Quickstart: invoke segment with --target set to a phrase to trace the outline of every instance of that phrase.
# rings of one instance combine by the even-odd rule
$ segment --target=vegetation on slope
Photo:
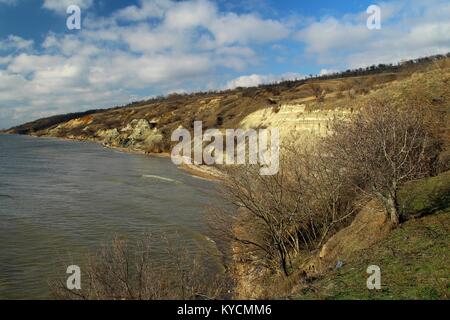
[[[399,228],[391,232],[388,237],[370,248],[359,252],[350,260],[346,261],[342,268],[334,271],[304,288],[302,293],[294,297],[300,299],[450,299],[450,270],[448,264],[449,259],[450,237],[449,229],[450,221],[450,208],[448,210],[416,220],[408,221]],[[381,269],[381,290],[367,290],[366,281],[368,277],[366,270],[369,265],[378,265]]]
[[[293,104],[306,103],[309,109],[333,109],[341,105],[348,107],[356,97],[364,96],[371,91],[385,88],[388,84],[408,78],[415,72],[423,72],[436,64],[448,63],[448,59],[443,56],[438,56],[408,61],[397,66],[389,65],[372,66],[365,69],[351,70],[331,75],[294,81],[285,81],[280,83],[263,85],[250,88],[239,88],[218,92],[213,91],[188,94],[172,94],[166,97],[159,97],[144,101],[132,103],[128,105],[104,110],[95,110],[82,113],[63,115],[41,119],[7,130],[11,133],[41,135],[53,135],[61,137],[72,137],[80,139],[97,139],[97,133],[102,130],[120,129],[126,127],[133,119],[145,119],[156,122],[157,128],[168,140],[172,131],[180,126],[190,129],[194,121],[201,120],[205,129],[212,128],[235,128],[248,115],[257,110],[265,108],[277,108],[281,105],[288,103]],[[68,126],[56,131],[51,131],[59,125],[77,118],[82,118],[79,126]],[[171,145],[166,144],[166,149]]]
[[[277,275],[265,275],[262,279],[258,279],[255,283],[261,283],[263,289],[260,293],[261,297],[268,298],[308,299],[450,299],[450,268],[448,264],[450,256],[450,203],[449,198],[450,178],[450,170],[435,177],[422,179],[409,183],[400,190],[400,204],[403,209],[403,214],[410,219],[367,248],[346,250],[352,253],[328,271],[305,279],[301,266],[288,278]],[[381,290],[368,290],[366,283],[369,276],[366,271],[370,265],[378,265],[381,270]],[[355,235],[348,234],[344,237],[340,237],[339,241],[351,241]],[[418,197],[412,206],[407,206],[412,197]],[[435,204],[437,199],[440,205],[438,210]]]
[[[330,126],[334,134],[316,141],[316,146],[309,149],[294,143],[283,151],[280,172],[272,177],[261,176],[256,168],[229,168],[224,184],[224,196],[231,206],[217,209],[212,220],[221,234],[215,234],[230,245],[230,253],[241,270],[238,281],[246,278],[252,289],[252,298],[261,298],[263,293],[269,298],[291,296],[292,290],[300,290],[302,298],[318,297],[345,298],[367,297],[365,286],[359,287],[360,268],[375,258],[388,272],[384,279],[400,281],[379,298],[411,297],[447,297],[447,293],[425,281],[425,288],[410,283],[411,291],[405,282],[427,276],[446,282],[443,272],[449,269],[436,259],[446,258],[443,250],[448,250],[448,230],[438,227],[448,218],[448,173],[428,180],[413,181],[423,177],[432,177],[450,168],[450,135],[448,118],[450,113],[450,64],[448,58],[439,60],[430,67],[429,61],[396,68],[390,67],[358,72],[316,79],[293,81],[244,89],[186,95],[173,95],[119,108],[91,112],[79,117],[71,115],[45,119],[12,129],[8,132],[98,140],[114,139],[114,146],[130,148],[159,136],[162,142],[147,152],[164,152],[172,148],[169,140],[171,132],[180,126],[192,129],[194,121],[201,120],[204,128],[237,128],[250,113],[264,108],[276,114],[284,104],[311,113],[320,110],[327,112],[340,108],[351,109],[349,118],[335,120]],[[381,224],[396,228],[401,221],[399,214],[407,219],[439,211],[444,213],[403,224],[383,241],[369,248],[364,247],[337,269],[329,273],[330,266],[311,276],[304,269],[311,258],[315,259],[331,239],[348,227],[357,214],[370,212],[367,207],[376,197],[381,205],[372,212],[381,215]],[[108,293],[115,297],[124,297],[123,287],[117,286],[119,292]],[[399,272],[401,266],[409,272],[404,283]],[[343,288],[333,282],[341,274],[345,275],[337,282],[349,281]],[[254,289],[262,284],[266,286],[262,292]],[[387,221],[385,211],[390,213],[391,225]]]
[[[285,153],[280,165],[280,174],[272,177],[262,177],[247,168],[229,172],[224,191],[225,198],[239,209],[238,214],[218,210],[213,220],[220,221],[217,228],[228,228],[228,237],[233,243],[232,253],[236,264],[236,277],[241,298],[270,298],[276,296],[285,297],[292,288],[317,276],[323,276],[340,261],[323,258],[324,248],[335,235],[339,235],[344,242],[351,243],[364,225],[353,227],[354,234],[344,233],[347,239],[343,238],[340,232],[347,229],[354,217],[366,212],[371,201],[378,199],[382,207],[373,214],[388,212],[393,230],[404,220],[423,213],[431,213],[447,208],[449,174],[435,177],[439,173],[449,169],[449,159],[441,156],[449,151],[448,136],[448,123],[450,92],[448,69],[435,69],[392,84],[389,88],[382,88],[354,100],[352,105],[361,110],[343,121],[337,120],[340,130],[332,130],[334,134],[316,141],[314,148],[302,153],[301,146],[294,146],[294,153]],[[373,230],[368,230],[358,241],[372,242],[369,239],[380,239],[379,234],[389,222],[381,220]],[[413,208],[409,209],[410,201],[404,198],[405,193],[409,196],[420,195],[424,198],[417,197]],[[339,100],[322,104],[340,105]],[[429,180],[416,182],[422,177],[434,177]],[[343,246],[336,244],[332,246],[337,250]],[[331,257],[341,257],[339,253],[333,253]],[[230,225],[225,224],[226,218],[230,217]],[[415,188],[406,191],[402,188]]]
[[[446,210],[450,208],[450,170],[435,177],[413,181],[405,185],[400,191],[400,208],[405,219],[409,219],[430,214],[437,212]]]
[[[356,252],[350,260],[344,262],[344,266],[327,274],[304,287],[300,295],[295,295],[294,298],[305,299],[450,299],[450,268],[448,264],[450,257],[450,172],[446,172],[438,176],[412,182],[401,189],[401,200],[405,215],[411,218],[399,228],[395,229],[384,239],[370,248]],[[366,270],[369,265],[376,265],[381,268],[382,290],[368,290],[366,286],[367,275]],[[426,216],[416,219],[412,218],[419,214]]]

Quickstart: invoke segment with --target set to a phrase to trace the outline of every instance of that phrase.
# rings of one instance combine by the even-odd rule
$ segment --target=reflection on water
[[[106,243],[116,234],[134,239],[148,233],[165,235],[170,238],[176,235],[177,244],[194,251],[203,250],[214,250],[214,244],[204,236],[206,230],[204,215],[205,207],[220,200],[213,191],[213,183],[192,177],[178,169],[167,159],[115,152],[93,143],[74,142],[51,139],[0,135],[0,299],[49,298],[48,280],[66,275],[61,266],[83,263],[87,253]],[[167,257],[155,251],[155,259],[162,260]]]

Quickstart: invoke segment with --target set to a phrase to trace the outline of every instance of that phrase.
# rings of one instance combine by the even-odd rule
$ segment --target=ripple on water
[[[169,159],[148,157],[141,155],[117,153],[93,143],[80,143],[50,139],[40,139],[18,136],[0,136],[0,242],[0,299],[49,298],[48,280],[65,276],[65,266],[83,263],[90,252],[94,251],[117,235],[133,240],[146,234],[163,235],[173,239],[175,244],[198,252],[215,250],[214,244],[205,238],[206,227],[204,219],[205,207],[220,200],[213,192],[213,183],[194,178],[176,168]],[[169,258],[160,250],[155,250],[154,259],[163,263]],[[162,246],[156,242],[155,249]]]

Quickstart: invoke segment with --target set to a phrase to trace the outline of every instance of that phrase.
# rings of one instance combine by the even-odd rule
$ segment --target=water
[[[177,233],[177,244],[192,250],[214,250],[214,245],[204,235],[207,229],[204,215],[207,206],[219,201],[212,182],[193,177],[175,167],[168,159],[116,152],[93,143],[66,141],[55,139],[0,135],[0,299],[41,299],[50,298],[48,281],[65,276],[65,270],[61,266],[80,264],[88,254],[118,234],[132,240],[148,233],[172,236]],[[154,259],[164,259],[158,255]]]

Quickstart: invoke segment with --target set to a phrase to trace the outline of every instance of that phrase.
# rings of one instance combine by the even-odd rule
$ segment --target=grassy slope
[[[411,183],[402,190],[402,202],[409,216],[427,213],[435,213],[416,219],[411,219],[395,230],[386,238],[369,249],[358,252],[340,269],[332,272],[324,277],[313,282],[303,290],[302,295],[294,298],[305,299],[449,299],[450,295],[450,230],[450,188],[450,171],[439,176]],[[382,290],[368,290],[366,286],[367,277],[366,270],[369,265],[378,265],[381,269]]]
[[[402,188],[399,194],[401,200],[400,205],[403,214],[407,217],[419,216],[425,214],[431,214],[435,212],[445,210],[450,207],[450,171],[443,173],[438,176],[409,183]]]
[[[316,281],[297,298],[304,299],[448,299],[450,295],[450,270],[448,265],[449,259],[450,237],[449,231],[450,219],[450,210],[441,213],[425,217],[421,219],[408,221],[400,228],[394,231],[385,239],[373,247],[359,253],[341,269],[333,272],[325,277]],[[370,265],[378,265],[381,269],[382,290],[368,290],[366,286],[366,280],[368,276],[365,269]]]

